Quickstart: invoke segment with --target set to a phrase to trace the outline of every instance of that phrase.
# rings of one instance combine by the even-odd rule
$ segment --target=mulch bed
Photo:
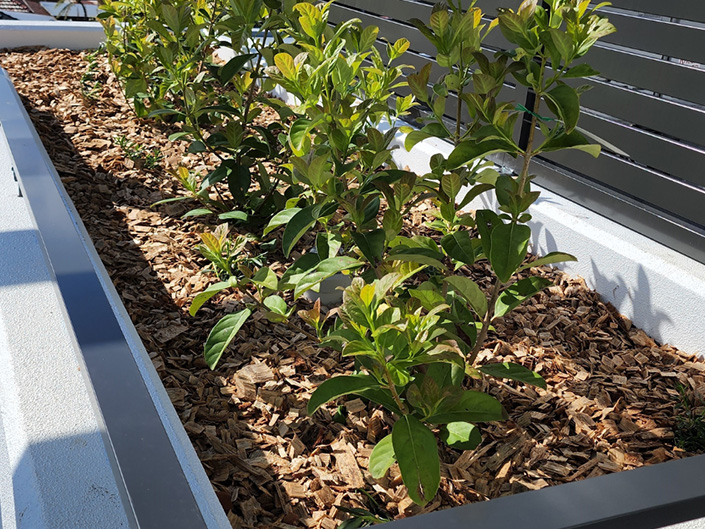
[[[370,477],[365,463],[375,441],[388,433],[391,422],[387,414],[357,399],[347,402],[347,425],[332,422],[333,405],[311,418],[304,412],[309,395],[320,381],[348,370],[352,365],[329,350],[320,349],[303,334],[264,320],[249,322],[213,373],[202,360],[202,345],[212,325],[226,312],[242,306],[237,294],[219,297],[192,319],[187,311],[191,299],[215,279],[202,271],[206,264],[194,248],[206,226],[197,220],[180,220],[184,205],[149,208],[154,201],[182,193],[178,185],[165,169],[184,163],[194,168],[211,162],[184,154],[184,145],[168,143],[166,128],[138,120],[130,111],[103,56],[99,60],[100,97],[92,102],[81,97],[80,80],[86,69],[85,54],[61,50],[25,50],[0,53],[0,66],[8,70],[68,192],[74,202],[180,416],[233,527],[334,528],[347,516],[338,506],[370,508],[369,492],[392,519],[422,512],[407,499],[396,467],[379,482]],[[484,441],[476,451],[442,451],[442,484],[438,496],[424,511],[459,505],[693,455],[673,446],[678,383],[700,396],[705,388],[705,363],[668,345],[657,344],[579,280],[545,267],[540,272],[556,284],[499,322],[481,358],[517,361],[541,373],[548,382],[548,391],[503,382],[483,382],[485,389],[502,401],[510,414],[508,422],[482,425]],[[119,135],[166,154],[158,169],[149,170],[129,159],[115,141]]]

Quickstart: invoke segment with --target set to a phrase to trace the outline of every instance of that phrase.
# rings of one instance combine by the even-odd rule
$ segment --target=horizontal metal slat
[[[683,105],[651,95],[642,93],[623,87],[595,80],[589,80],[592,89],[582,94],[581,101],[583,106],[640,126],[698,145],[705,146],[705,111]],[[584,84],[582,80],[575,84]]]
[[[684,59],[698,63],[705,63],[705,28],[691,27],[676,23],[645,18],[635,14],[621,14],[610,12],[604,14],[616,27],[618,31],[603,39],[607,42],[661,55]]]
[[[612,7],[663,16],[705,23],[705,2],[698,0],[672,0],[665,2],[662,0],[612,0]]]
[[[563,151],[549,154],[543,157],[580,175],[584,175],[619,192],[635,198],[640,201],[701,227],[705,227],[705,189],[699,189],[667,177],[659,173],[641,167],[635,164],[604,153],[596,159],[586,154],[570,151]]]
[[[705,106],[705,90],[701,89],[705,82],[705,71],[695,68],[657,59],[652,59],[621,50],[610,49],[601,45],[596,45],[587,56],[587,62],[599,71],[603,77],[629,85],[667,95]]]
[[[705,172],[694,170],[699,167],[705,167],[705,152],[685,146],[676,142],[627,126],[583,113],[580,119],[580,126],[585,129],[608,141],[627,153],[635,161],[678,178],[705,189]]]

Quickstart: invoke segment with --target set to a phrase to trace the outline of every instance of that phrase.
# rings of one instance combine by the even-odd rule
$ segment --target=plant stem
[[[456,146],[460,143],[461,131],[462,107],[463,84],[462,83],[458,91],[458,99],[456,117],[456,128],[455,132],[454,143]]]
[[[405,415],[408,413],[408,410],[404,403],[401,400],[396,390],[396,386],[392,380],[391,375],[386,365],[384,365],[384,372],[388,385],[388,387],[400,411]]]
[[[524,194],[524,190],[529,175],[530,163],[533,156],[533,146],[537,121],[537,116],[540,109],[541,97],[540,93],[536,93],[535,100],[533,105],[529,135],[526,148],[523,155],[524,161],[522,169],[519,178],[519,195],[521,198]],[[491,294],[489,300],[487,311],[479,334],[474,347],[467,361],[472,367],[487,336],[492,319],[494,315],[494,306],[501,292],[502,284],[498,277],[495,277],[495,283]]]
[[[488,302],[487,312],[484,318],[480,332],[477,337],[475,345],[468,359],[468,363],[471,367],[477,358],[487,336],[494,314],[494,307],[501,291],[502,284],[499,278],[495,278],[495,283]]]

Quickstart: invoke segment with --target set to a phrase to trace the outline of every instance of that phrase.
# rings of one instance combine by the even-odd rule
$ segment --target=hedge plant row
[[[410,497],[423,506],[436,495],[440,481],[439,440],[456,450],[474,449],[482,440],[476,423],[506,419],[507,414],[498,399],[473,389],[485,375],[546,387],[540,375],[512,362],[477,365],[477,357],[495,320],[551,284],[548,280],[531,274],[531,267],[575,259],[557,251],[526,265],[532,205],[540,196],[531,186],[531,160],[541,153],[576,148],[597,157],[600,150],[578,126],[581,94],[586,88],[573,81],[598,73],[582,60],[596,41],[615,30],[586,0],[526,0],[516,9],[501,9],[491,23],[477,4],[463,10],[458,0],[435,6],[428,21],[410,20],[436,49],[437,72],[429,64],[417,72],[403,63],[410,41],[387,42],[377,29],[354,18],[336,26],[328,22],[330,4],[287,0],[107,0],[100,15],[106,30],[111,64],[138,116],[167,122],[177,130],[169,139],[188,143],[188,151],[219,160],[214,170],[202,175],[180,166],[174,173],[188,193],[168,200],[191,200],[198,205],[184,216],[205,215],[222,223],[203,236],[199,249],[220,279],[192,301],[191,314],[219,292],[240,288],[252,302],[217,322],[204,347],[205,360],[212,370],[252,313],[260,310],[270,321],[293,325],[300,297],[340,272],[351,278],[336,318],[327,322],[319,302],[297,313],[321,344],[355,358],[356,373],[327,379],[314,392],[307,407],[310,413],[341,396],[354,394],[382,406],[396,419],[390,433],[376,444],[368,466],[373,477],[380,478],[397,462]],[[407,151],[428,138],[446,139],[455,146],[449,156],[433,155],[429,173],[421,175],[397,167],[392,156],[393,138],[405,131]],[[403,235],[405,216],[423,200],[433,203],[432,236]],[[532,109],[502,99],[502,87],[509,81],[527,86],[536,96]],[[278,248],[287,260],[283,275],[268,266],[267,255],[252,257],[246,251],[253,237],[272,253]],[[483,159],[494,153],[517,158],[517,174],[501,173]],[[499,209],[463,213],[470,201],[484,192],[494,194]],[[499,30],[513,48],[492,54],[482,46],[489,32]],[[483,291],[469,272],[480,261],[491,269],[491,287]],[[315,232],[315,246],[294,260],[288,259],[304,234]],[[417,105],[425,110],[419,129],[412,130],[401,121]],[[515,140],[524,115],[531,122],[528,144],[522,148]],[[277,84],[297,98],[291,107],[269,94]],[[230,238],[227,227],[235,222],[251,234]],[[457,101],[456,120],[448,120],[450,97]],[[216,50],[229,50],[229,61],[218,61]],[[261,120],[263,111],[278,118]]]

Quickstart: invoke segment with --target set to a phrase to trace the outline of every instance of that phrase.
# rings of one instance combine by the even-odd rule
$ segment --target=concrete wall
[[[28,46],[43,46],[54,48],[79,50],[96,48],[104,41],[105,37],[101,24],[96,22],[46,21],[16,21],[0,20],[0,48],[12,48]]]

